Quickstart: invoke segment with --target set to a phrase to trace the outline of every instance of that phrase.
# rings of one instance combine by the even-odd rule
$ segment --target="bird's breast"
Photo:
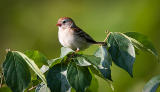
[[[66,30],[59,28],[58,35],[59,40],[62,46],[63,44],[64,47],[68,47],[72,48],[72,43],[75,43],[73,42],[74,40],[74,36],[72,31],[68,29],[64,29]]]

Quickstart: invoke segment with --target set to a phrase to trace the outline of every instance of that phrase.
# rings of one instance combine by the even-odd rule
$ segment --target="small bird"
[[[58,38],[62,46],[70,48],[73,50],[79,52],[77,51],[83,50],[89,47],[90,45],[95,44],[105,45],[105,42],[98,42],[94,40],[94,39],[81,29],[77,26],[76,25],[75,23],[71,18],[67,17],[62,17],[61,19],[60,17],[56,25],[57,27],[58,25]]]

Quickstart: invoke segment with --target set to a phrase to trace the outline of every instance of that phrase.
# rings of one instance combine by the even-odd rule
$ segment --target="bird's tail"
[[[104,45],[108,45],[107,44],[106,42],[96,42],[94,44]]]

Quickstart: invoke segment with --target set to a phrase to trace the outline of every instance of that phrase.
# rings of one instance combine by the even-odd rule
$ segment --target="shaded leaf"
[[[125,70],[132,76],[133,76],[132,72],[133,68],[133,64],[135,60],[135,51],[131,41],[124,35],[120,33],[111,33],[108,38],[108,42],[110,45],[109,49],[109,53],[111,54],[112,59],[116,65],[117,65]]]
[[[99,70],[96,66],[91,65],[90,67],[89,65],[89,69],[95,74],[105,80],[107,80]]]
[[[47,60],[48,60],[43,54],[36,50],[35,51],[31,50],[27,50],[26,52],[25,50],[25,55],[31,59],[34,60],[34,61],[39,68],[43,66],[41,65],[48,65]]]
[[[41,83],[36,87],[35,92],[51,92],[49,88],[47,87],[48,86],[43,83]]]
[[[12,51],[8,51],[6,58],[3,64],[3,68],[4,76],[6,83],[12,90],[14,92],[24,92],[24,91],[28,86],[31,80],[31,75],[29,71],[29,68],[27,64],[25,59],[17,52],[14,51],[10,52]]]
[[[45,77],[38,67],[34,62],[34,61],[30,59],[24,54],[20,52],[16,51],[13,52],[15,52],[21,56],[29,66],[39,77],[46,85],[46,81]]]
[[[145,86],[143,89],[143,92],[156,92],[157,89],[160,85],[160,75],[154,77],[150,80],[149,81]]]
[[[148,37],[142,34],[135,32],[128,32],[124,33],[124,34],[131,38],[131,40],[135,47],[137,47],[139,49],[150,52],[151,53],[156,56],[158,56],[158,53],[151,42],[148,40]]]
[[[110,55],[107,50],[107,47],[105,46],[100,46],[96,52],[95,51],[95,56],[102,58],[101,59],[101,63],[100,61],[101,67],[98,67],[98,68],[104,77],[110,80],[112,80],[111,77],[111,72],[110,67],[112,64],[112,60]]]
[[[47,80],[47,86],[50,88],[51,92],[68,92],[66,91],[70,90],[70,86],[67,80],[66,73],[67,73],[66,68],[67,70],[67,65],[65,65],[61,63],[59,64],[54,65],[52,68],[50,68],[47,74],[47,78],[46,76]]]
[[[67,78],[70,84],[76,91],[77,92],[85,92],[85,89],[90,85],[92,78],[91,74],[90,73],[88,68],[83,66],[84,67],[76,65],[77,64],[73,61],[74,62],[70,62],[67,69]]]

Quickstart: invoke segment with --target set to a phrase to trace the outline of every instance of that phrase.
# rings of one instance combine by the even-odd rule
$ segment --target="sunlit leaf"
[[[101,69],[100,67],[98,68],[105,78],[109,78],[107,79],[112,80],[111,77],[111,72],[110,67],[112,64],[112,60],[110,55],[107,50],[107,46],[100,46],[96,52],[95,51],[95,56],[100,57],[101,58],[101,62],[100,63],[102,67]]]
[[[45,65],[43,65],[40,69],[40,71],[44,74],[47,70],[48,72],[49,67]]]
[[[127,32],[123,34],[128,35],[126,36],[130,37],[131,40],[135,47],[142,50],[147,51],[151,53],[156,56],[158,56],[158,53],[151,42],[148,40],[148,37],[142,34],[135,32]]]
[[[114,92],[114,88],[111,81],[105,78],[104,75],[100,72],[98,68],[92,65],[88,67],[90,68],[89,69],[95,74],[99,77],[105,80],[109,85]]]
[[[145,86],[143,89],[143,92],[158,92],[156,91],[157,89],[160,85],[160,75],[154,77],[150,80],[149,81]]]
[[[18,52],[12,51],[8,51],[6,58],[3,64],[3,70],[6,83],[12,90],[14,92],[24,92],[24,91],[28,86],[31,80],[31,76],[28,65],[27,65],[26,61]]]
[[[94,65],[98,67],[101,67],[100,63],[101,59],[100,58],[93,55],[88,55],[81,54],[77,55],[78,60],[80,58],[81,58],[86,61],[89,62],[89,63]],[[88,63],[88,65],[89,65],[89,64]]]
[[[86,92],[98,92],[98,88],[99,86],[98,81],[94,74],[92,74],[92,80],[90,86],[87,88]]]
[[[26,52],[25,50],[25,55],[27,55],[27,57],[28,57],[33,60],[34,60],[34,61],[39,68],[43,66],[41,65],[48,65],[47,60],[48,60],[43,54],[36,50],[35,51],[31,50],[27,50]]]
[[[76,57],[78,58],[73,58],[75,63],[80,66],[90,66],[92,64],[90,63],[83,57]]]
[[[29,66],[39,77],[46,85],[46,81],[45,77],[38,67],[34,62],[34,61],[29,58],[24,54],[20,52],[16,51],[13,51],[16,53],[20,55],[25,61]]]
[[[132,72],[133,68],[133,66],[135,59],[135,50],[133,46],[131,41],[122,34],[120,33],[111,33],[108,38],[108,42],[110,45],[109,49],[109,53],[111,54],[112,59],[116,65],[117,65],[125,70],[132,76],[133,76]]]
[[[85,92],[85,90],[88,86],[89,88],[90,82],[91,84],[92,77],[90,73],[88,68],[83,66],[84,67],[76,65],[77,64],[73,61],[74,62],[70,62],[67,69],[67,78],[70,84],[76,91],[77,92]]]
[[[48,63],[50,67],[52,67],[57,64],[61,62],[62,58],[57,58],[49,60],[48,59]]]
[[[75,52],[71,49],[66,47],[62,47],[61,49],[61,53],[60,58],[62,58],[68,54],[72,52]]]
[[[67,65],[65,65],[61,63],[59,64],[54,65],[52,68],[50,68],[47,74],[47,78],[46,76],[47,80],[47,84],[49,88],[50,88],[52,92],[68,92],[66,91],[70,90],[70,86],[67,80],[66,73],[67,73],[66,68],[67,70]]]

